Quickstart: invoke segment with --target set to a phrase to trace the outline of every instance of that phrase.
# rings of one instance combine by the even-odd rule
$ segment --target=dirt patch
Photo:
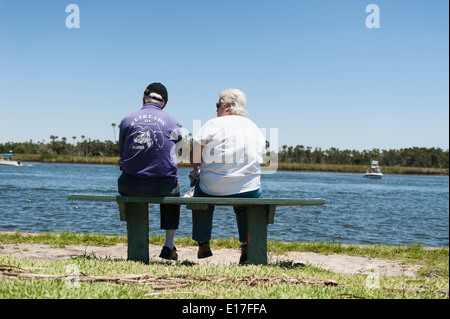
[[[365,274],[376,273],[387,276],[415,276],[419,266],[403,265],[401,261],[395,260],[388,260],[356,256],[338,255],[325,255],[314,253],[294,252],[290,252],[284,255],[276,255],[269,253],[268,256],[269,263],[286,262],[291,262],[297,264],[311,265],[315,267],[329,270],[336,273],[355,274]],[[102,259],[107,258],[115,260],[126,260],[127,256],[127,245],[120,245],[104,247],[92,246],[66,246],[62,248],[41,244],[0,244],[0,255],[12,256],[16,258],[51,260],[69,259],[71,258],[85,255]],[[213,256],[205,259],[197,259],[197,247],[192,246],[178,247],[178,261],[185,261],[201,265],[237,265],[240,255],[240,251],[232,249],[217,249],[213,250]],[[157,262],[163,261],[159,256],[161,246],[150,245],[150,260]]]

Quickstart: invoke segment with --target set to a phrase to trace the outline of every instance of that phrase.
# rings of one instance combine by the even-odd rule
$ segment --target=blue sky
[[[420,1],[384,0],[312,0],[308,1],[292,0],[265,1],[261,0],[217,1],[213,0],[125,1],[50,0],[42,1],[0,0],[0,143],[11,141],[49,141],[52,134],[73,141],[72,136],[104,140],[114,140],[113,123],[119,123],[124,116],[141,108],[144,88],[152,82],[162,82],[168,88],[169,102],[165,110],[175,116],[188,131],[193,132],[193,120],[205,121],[216,116],[215,107],[219,92],[227,88],[239,88],[246,94],[249,117],[261,128],[278,128],[278,144],[347,149],[397,149],[416,146],[449,148],[449,4],[447,0]],[[66,6],[72,3],[78,5],[80,12],[80,28],[66,28]],[[366,28],[366,6],[376,3],[380,10],[380,28]]]

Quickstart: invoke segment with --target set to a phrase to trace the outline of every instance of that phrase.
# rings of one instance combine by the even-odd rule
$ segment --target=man
[[[224,197],[257,198],[261,196],[260,175],[260,165],[263,161],[263,156],[265,148],[265,139],[256,124],[246,117],[246,99],[244,93],[237,89],[227,89],[219,94],[220,99],[216,105],[217,117],[208,121],[195,136],[191,153],[191,164],[194,169],[190,174],[191,180],[200,177],[194,191],[194,197]],[[197,241],[199,245],[198,258],[205,258],[213,255],[208,244],[211,237],[214,207],[212,205],[207,211],[197,210],[192,210],[193,222],[193,239]],[[236,216],[241,246],[241,252],[240,263],[245,263],[247,259],[247,208],[238,206],[234,208]]]
[[[166,87],[160,83],[152,83],[146,88],[143,98],[143,106],[141,110],[128,115],[121,121],[119,141],[120,169],[122,173],[118,180],[118,190],[121,195],[125,196],[156,197],[167,196],[180,197],[180,187],[177,174],[177,153],[176,144],[182,139],[180,126],[177,120],[162,110],[167,106],[168,96]],[[178,256],[174,244],[174,237],[179,224],[180,210],[180,205],[160,205],[161,229],[165,229],[165,242],[159,257],[171,260],[176,260]]]

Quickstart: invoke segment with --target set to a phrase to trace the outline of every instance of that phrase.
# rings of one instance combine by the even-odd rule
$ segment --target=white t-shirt
[[[205,147],[202,155],[199,187],[206,193],[215,196],[222,196],[252,191],[260,188],[260,165],[263,161],[263,156],[265,149],[265,139],[259,128],[249,119],[245,117],[233,115],[219,117],[212,119],[205,123],[195,136],[194,141]],[[200,162],[195,160],[195,155],[196,149],[194,149],[194,162]]]

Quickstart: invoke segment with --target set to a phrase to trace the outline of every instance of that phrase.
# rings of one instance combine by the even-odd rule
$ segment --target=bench
[[[137,197],[109,195],[81,194],[69,194],[69,200],[74,200],[112,202],[117,202],[119,207],[120,217],[120,221],[127,221],[128,252],[127,254],[128,260],[139,261],[149,263],[149,241],[148,204],[185,205],[187,209],[205,210],[210,206],[247,206],[248,262],[254,264],[267,264],[267,226],[274,223],[275,210],[277,206],[304,206],[321,205],[325,204],[325,200],[320,198],[308,199],[276,198],[233,198],[211,197]]]

